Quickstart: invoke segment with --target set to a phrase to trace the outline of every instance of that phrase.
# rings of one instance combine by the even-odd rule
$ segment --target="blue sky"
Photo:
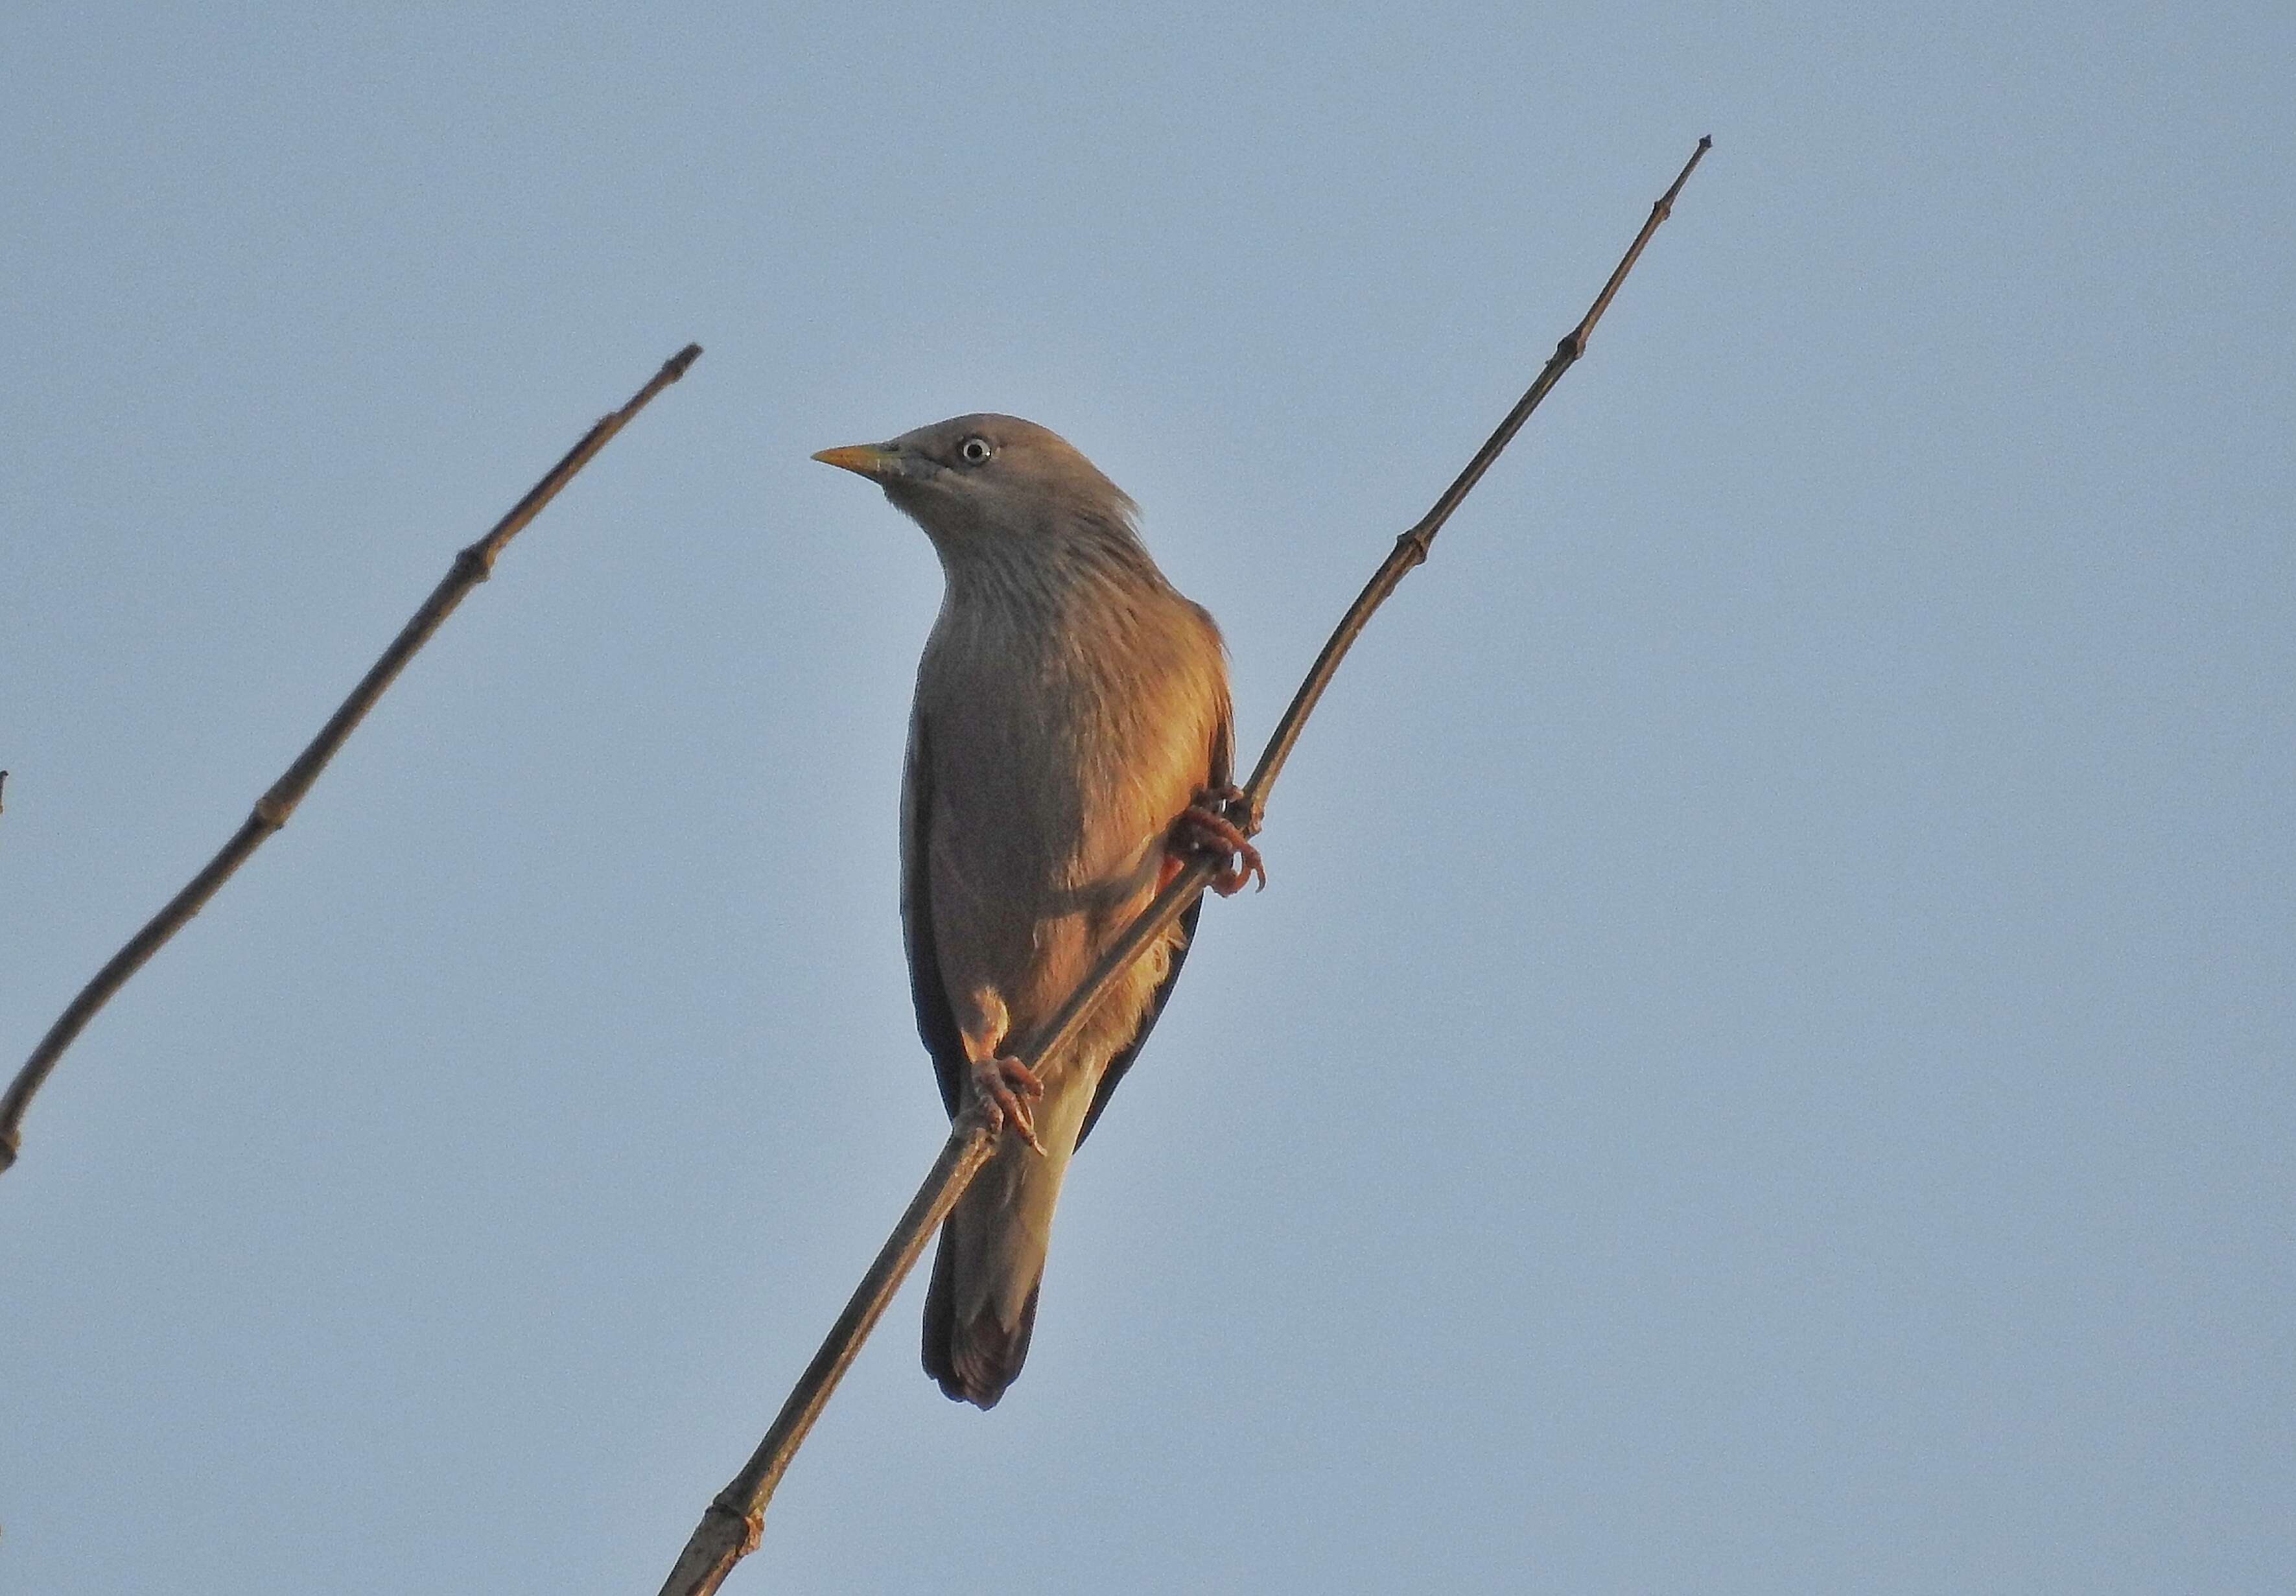
[[[1011,8],[20,7],[0,56],[9,374],[0,409],[0,1038],[12,1068],[92,970],[220,843],[469,539],[685,340],[709,352],[519,541],[265,851],[93,1026],[37,1105],[0,1195],[0,1590],[69,1592],[655,1589],[702,1506],[744,1457],[935,1151],[944,1122],[908,1011],[895,908],[895,798],[909,682],[939,585],[922,536],[809,452],[987,407],[1055,427],[1138,499],[1158,558],[1228,633],[1243,743],[1255,749],[1347,600],[1527,383],[1702,133],[1717,144],[1578,367],[1361,642],[1269,806],[1267,893],[1212,905],[1174,1005],[1070,1182],[1027,1374],[991,1415],[944,1403],[916,1366],[914,1284],[834,1401],[728,1589],[2283,1592],[2296,1576],[2295,552],[2291,552],[2292,21],[2285,7],[1401,8]]]

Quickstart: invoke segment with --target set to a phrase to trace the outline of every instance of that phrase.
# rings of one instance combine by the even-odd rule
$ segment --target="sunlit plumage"
[[[927,532],[945,568],[945,599],[920,662],[902,799],[903,919],[917,1020],[951,1115],[981,1091],[1005,1120],[994,1154],[943,1226],[925,1311],[924,1365],[948,1395],[991,1407],[1020,1371],[1032,1330],[1054,1210],[1069,1159],[1146,1037],[1177,973],[1195,911],[1116,981],[1076,1039],[1031,1077],[1000,1060],[1052,1013],[1156,890],[1208,817],[1199,805],[1231,780],[1230,708],[1222,643],[1210,617],[1166,582],[1137,536],[1132,503],[1076,450],[1046,429],[1005,415],[962,416],[877,445],[824,451],[816,457],[870,477]]]

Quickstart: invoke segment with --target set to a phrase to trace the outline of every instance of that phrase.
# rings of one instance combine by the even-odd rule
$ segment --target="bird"
[[[1267,873],[1250,837],[1258,822],[1232,782],[1233,718],[1225,645],[1212,617],[1168,582],[1142,541],[1134,502],[1057,433],[1014,416],[975,413],[918,429],[882,443],[824,449],[812,457],[869,479],[926,533],[944,570],[943,601],[920,659],[904,765],[900,817],[901,917],[915,1019],[951,1120],[976,1102],[996,1139],[990,1157],[942,1224],[928,1290],[922,1340],[924,1369],[949,1398],[991,1409],[1019,1375],[1032,1336],[1054,1208],[1069,1164],[1140,1052],[1179,974],[1202,900],[1112,982],[1073,1041],[1030,1069],[1011,1052],[1061,1006],[1109,945],[1195,853],[1216,855],[1210,886],[1225,896]]]

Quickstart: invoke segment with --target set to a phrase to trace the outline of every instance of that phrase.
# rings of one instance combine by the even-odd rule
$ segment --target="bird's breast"
[[[1055,912],[1080,894],[1129,894],[1152,846],[1206,778],[1212,725],[1226,694],[1217,639],[1201,637],[1202,627],[1162,624],[1143,602],[1122,611],[988,605],[980,614],[946,608],[920,669],[920,702],[933,730],[935,857],[976,890],[1023,891]]]

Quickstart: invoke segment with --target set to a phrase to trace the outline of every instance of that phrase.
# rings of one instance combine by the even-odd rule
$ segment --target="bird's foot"
[[[1229,785],[1201,790],[1175,823],[1175,840],[1186,851],[1214,855],[1221,863],[1207,885],[1222,896],[1232,896],[1254,879],[1264,890],[1267,876],[1259,854],[1249,839],[1250,831],[1258,830],[1256,817],[1250,814],[1241,790]]]
[[[1046,1151],[1037,1133],[1029,1102],[1044,1095],[1043,1081],[1018,1060],[1008,1056],[970,1060],[972,1084],[992,1135],[998,1134],[1008,1120],[1024,1142],[1041,1156]]]

